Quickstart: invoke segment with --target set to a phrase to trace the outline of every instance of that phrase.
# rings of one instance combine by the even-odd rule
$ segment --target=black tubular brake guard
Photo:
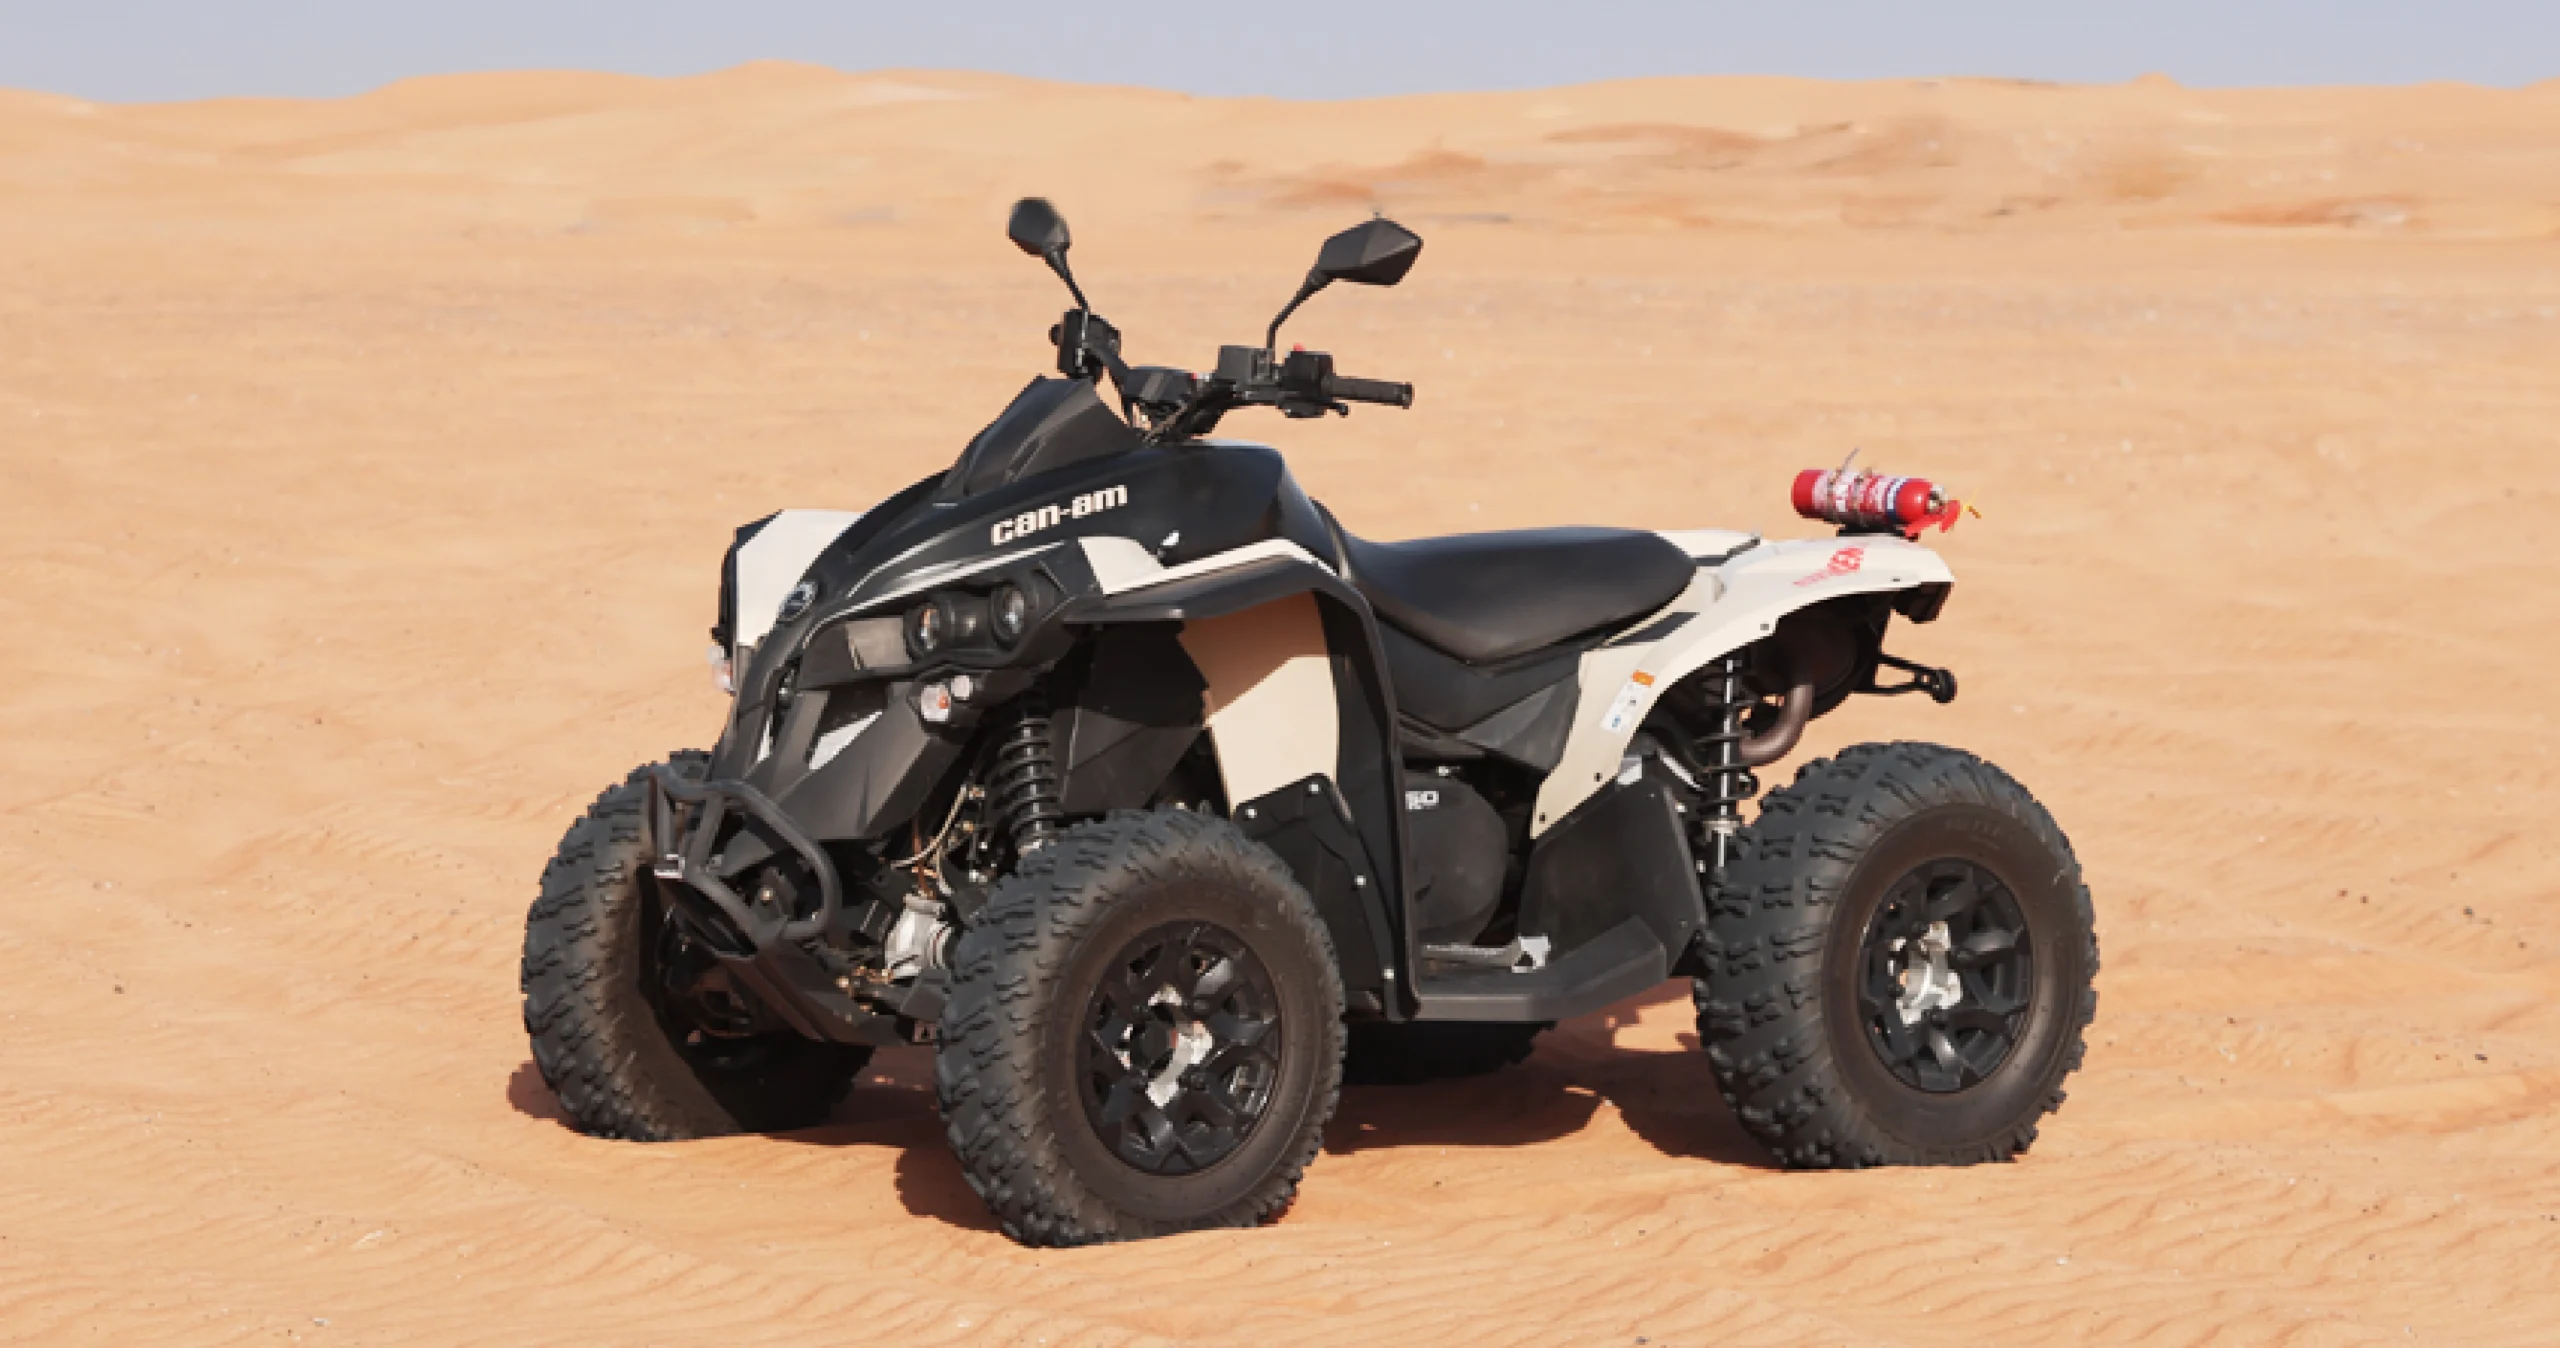
[[[1876,658],[1877,664],[1910,674],[1910,680],[1890,686],[1879,684],[1872,669],[1856,692],[1890,696],[1923,691],[1936,703],[1943,705],[1953,702],[1957,694],[1957,680],[1952,671],[1909,661],[1879,652]]]
[[[842,909],[842,886],[835,867],[819,845],[797,828],[779,808],[755,788],[737,780],[687,781],[662,764],[649,768],[651,838],[656,854],[651,868],[658,879],[679,882],[714,903],[756,949],[812,937],[832,927]],[[710,850],[718,836],[724,812],[735,807],[771,832],[810,868],[819,886],[819,909],[811,918],[794,920],[781,911],[760,918],[752,906],[712,872]],[[703,811],[694,821],[689,849],[673,850],[676,803],[701,806]]]

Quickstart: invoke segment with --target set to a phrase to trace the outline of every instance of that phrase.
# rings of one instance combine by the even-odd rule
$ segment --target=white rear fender
[[[1665,535],[1701,560],[1726,557],[1720,564],[1703,565],[1689,587],[1664,609],[1631,626],[1629,634],[1585,653],[1579,665],[1579,702],[1562,756],[1540,790],[1532,824],[1532,834],[1542,833],[1617,776],[1626,747],[1663,692],[1721,657],[1768,636],[1787,614],[1847,595],[1910,590],[1954,581],[1947,563],[1930,549],[1887,535],[1749,543],[1749,536],[1716,530]]]

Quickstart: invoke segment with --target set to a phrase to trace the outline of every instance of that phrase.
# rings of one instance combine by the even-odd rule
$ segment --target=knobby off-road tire
[[[1000,884],[956,951],[935,1070],[941,1113],[968,1182],[1014,1239],[1033,1245],[1071,1245],[1266,1222],[1286,1211],[1339,1098],[1344,999],[1332,944],[1314,905],[1279,858],[1220,819],[1177,811],[1119,813],[1068,829]]]
[[[537,1067],[575,1128],[600,1137],[661,1141],[808,1127],[823,1121],[869,1059],[870,1049],[819,1043],[786,1033],[737,1040],[693,1035],[681,1012],[653,993],[663,900],[650,873],[645,768],[604,792],[563,837],[528,916],[520,979],[525,1023]],[[677,771],[698,779],[707,773],[707,755],[687,750],[669,759]]]
[[[1527,1060],[1537,1035],[1551,1026],[1545,1023],[1445,1022],[1354,1022],[1348,1026],[1343,1079],[1346,1085],[1409,1085],[1487,1075]]]
[[[2047,812],[2010,776],[1969,753],[1924,743],[1860,744],[1805,766],[1791,785],[1767,797],[1711,899],[1706,975],[1695,983],[1700,1036],[1725,1099],[1747,1129],[1789,1169],[2006,1161],[2031,1146],[2040,1119],[2063,1102],[2062,1080],[2082,1063],[2099,959],[2090,897],[2066,838]]]

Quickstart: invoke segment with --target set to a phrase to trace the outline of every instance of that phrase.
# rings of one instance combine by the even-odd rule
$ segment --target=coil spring
[[[1703,825],[1718,869],[1729,855],[1731,838],[1740,830],[1740,804],[1758,794],[1759,779],[1739,761],[1744,734],[1743,717],[1754,701],[1744,689],[1742,657],[1726,656],[1705,684],[1707,707],[1714,717],[1714,728],[1696,738],[1695,753],[1708,772],[1703,786],[1706,797]]]
[[[996,744],[987,778],[990,819],[1022,855],[1046,844],[1056,833],[1062,818],[1060,776],[1056,765],[1048,705],[1035,695],[1024,698]]]

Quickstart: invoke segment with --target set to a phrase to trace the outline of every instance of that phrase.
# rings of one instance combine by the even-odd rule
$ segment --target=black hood
[[[999,416],[971,440],[931,498],[937,504],[951,504],[1024,478],[1082,462],[1134,450],[1143,444],[1137,433],[1105,405],[1091,380],[1043,377],[1033,379]]]

